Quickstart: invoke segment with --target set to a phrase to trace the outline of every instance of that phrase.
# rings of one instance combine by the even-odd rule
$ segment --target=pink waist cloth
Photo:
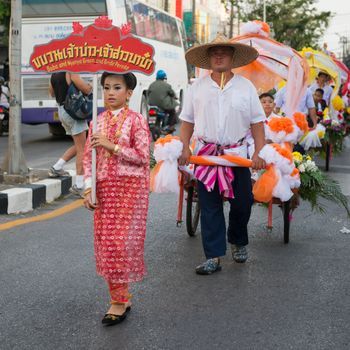
[[[219,190],[221,195],[225,198],[234,198],[234,194],[232,186],[232,182],[234,181],[234,175],[232,167],[222,166],[205,166],[199,165],[195,167],[194,174],[196,178],[204,184],[207,191],[210,192],[214,189],[216,181],[218,181]],[[225,149],[229,149],[239,147],[243,144],[239,143],[233,145],[225,146],[218,145],[213,143],[206,143],[202,141],[203,147],[198,151],[197,155],[200,156],[208,155],[213,156],[223,155]]]

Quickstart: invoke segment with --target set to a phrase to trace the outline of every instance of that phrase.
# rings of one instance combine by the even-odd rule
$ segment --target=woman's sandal
[[[120,323],[126,319],[127,313],[132,309],[130,308],[132,307],[128,306],[125,311],[122,315],[106,314],[102,320],[102,324],[109,326],[115,325],[119,323]]]

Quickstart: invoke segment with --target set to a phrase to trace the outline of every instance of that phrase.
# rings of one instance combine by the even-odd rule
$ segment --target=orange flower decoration
[[[272,145],[277,152],[282,156],[285,158],[287,158],[291,163],[293,160],[293,156],[292,154],[289,150],[282,147],[278,144],[272,144]]]
[[[177,136],[173,136],[170,134],[169,134],[164,137],[159,138],[155,143],[155,145],[159,144],[163,145],[172,141],[173,140],[179,140],[181,139]]]
[[[285,134],[289,134],[292,133],[294,129],[292,120],[289,118],[285,118],[271,118],[269,122],[268,121],[268,125],[272,131],[277,133],[283,131],[287,133]]]
[[[293,116],[296,124],[304,133],[308,131],[308,124],[306,118],[306,117],[303,113],[299,112],[295,112]]]
[[[298,174],[299,176],[299,172],[298,168],[294,168],[291,174],[289,174],[293,177],[297,176]]]
[[[254,22],[260,25],[261,25],[261,29],[265,32],[269,34],[270,32],[270,26],[265,22],[259,20],[255,20]]]

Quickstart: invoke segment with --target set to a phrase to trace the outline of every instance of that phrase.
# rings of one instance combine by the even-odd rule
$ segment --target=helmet
[[[158,80],[162,80],[167,79],[167,76],[165,71],[163,70],[158,70],[156,74],[156,79]]]

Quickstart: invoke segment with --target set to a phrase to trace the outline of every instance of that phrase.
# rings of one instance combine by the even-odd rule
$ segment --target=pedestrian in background
[[[192,135],[196,138],[198,146],[196,155],[211,155],[215,156],[232,153],[247,158],[247,146],[245,138],[250,128],[255,144],[255,151],[252,156],[253,166],[257,170],[265,167],[265,162],[257,155],[265,143],[264,124],[266,118],[255,88],[251,82],[243,77],[232,73],[232,69],[248,64],[257,58],[258,52],[252,47],[247,45],[232,43],[225,37],[219,35],[214,41],[208,44],[195,46],[186,52],[186,60],[192,65],[212,71],[209,75],[197,79],[189,88],[185,97],[183,110],[180,116],[182,123],[180,133],[180,138],[184,145],[182,154],[179,160],[180,165],[186,164],[191,154],[189,146]],[[198,193],[201,212],[201,229],[204,252],[207,260],[196,268],[196,274],[208,275],[221,270],[220,258],[226,254],[226,225],[223,210],[223,198],[229,199],[230,204],[229,223],[227,233],[234,261],[244,263],[247,259],[248,231],[247,226],[250,218],[253,199],[250,168],[236,167],[232,168],[226,167],[196,166],[195,175],[198,181]]]
[[[142,280],[144,273],[144,245],[148,207],[149,187],[150,135],[146,119],[140,114],[128,109],[128,102],[137,83],[135,75],[131,73],[123,74],[104,73],[101,78],[104,93],[104,100],[109,109],[100,114],[97,121],[97,132],[93,134],[91,126],[89,132],[84,155],[85,185],[86,186],[84,204],[89,209],[95,210],[94,219],[94,241],[97,273],[105,278],[109,289],[111,306],[101,322],[106,325],[112,325],[122,322],[125,318],[131,306],[129,288],[129,283]],[[91,154],[92,148],[96,148],[97,158],[97,178],[96,191],[97,203],[92,203],[91,192]]]
[[[58,115],[67,135],[71,135],[75,144],[65,151],[65,152],[49,170],[49,177],[56,177],[68,175],[63,169],[64,165],[73,158],[76,157],[76,183],[72,186],[71,191],[74,195],[83,196],[84,181],[83,162],[82,162],[85,143],[86,141],[86,132],[88,129],[88,123],[84,120],[75,120],[68,114],[64,108],[64,104],[68,91],[69,86],[72,82],[75,86],[75,87],[86,95],[90,94],[92,90],[92,86],[84,81],[79,74],[74,74],[66,72],[53,73],[50,80],[49,91],[51,96],[55,98],[58,105]]]

